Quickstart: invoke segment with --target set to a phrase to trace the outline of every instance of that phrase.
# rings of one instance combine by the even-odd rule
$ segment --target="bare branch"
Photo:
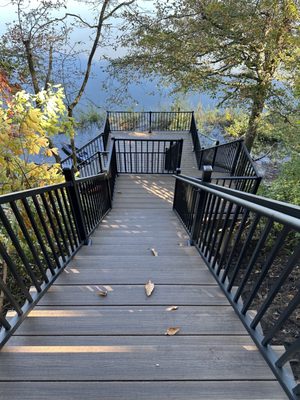
[[[109,18],[119,9],[125,6],[128,6],[134,3],[136,1],[134,0],[129,0],[131,1],[121,3],[117,6],[105,16],[104,15],[103,21],[104,21]]]

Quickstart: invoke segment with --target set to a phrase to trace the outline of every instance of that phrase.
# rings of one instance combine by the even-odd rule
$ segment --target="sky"
[[[126,53],[126,49],[118,48],[117,53],[113,50],[111,46],[99,49],[95,57],[92,70],[93,76],[88,83],[83,102],[81,102],[81,108],[86,108],[88,104],[93,104],[98,106],[101,110],[114,109],[151,110],[168,109],[174,100],[174,97],[170,96],[167,88],[161,87],[158,79],[143,79],[141,84],[132,83],[129,87],[129,92],[132,97],[126,97],[122,106],[111,104],[107,100],[112,93],[113,87],[118,83],[111,79],[103,69],[104,63],[101,59],[103,55],[114,57],[116,53],[119,56]],[[7,23],[11,23],[16,17],[16,6],[12,5],[11,1],[5,0],[0,0],[0,36],[5,32]],[[66,10],[62,10],[58,15],[62,15],[66,12],[79,14],[84,19],[93,23],[92,12],[87,5],[75,0],[67,0],[67,6]],[[184,101],[191,104],[191,108],[195,108],[200,103],[205,107],[212,106],[214,103],[212,99],[205,94],[191,94]],[[81,50],[91,42],[90,38],[91,32],[89,29],[83,29],[75,28],[70,40],[74,43],[81,40]],[[139,4],[143,9],[144,12],[151,12],[153,8],[153,0],[139,0]],[[119,21],[115,18],[112,22],[112,35],[116,35],[116,27]],[[40,1],[32,0],[27,2],[31,8],[37,7]],[[84,66],[86,62],[86,54],[80,54],[80,63]],[[102,84],[108,82],[111,90],[105,91]]]

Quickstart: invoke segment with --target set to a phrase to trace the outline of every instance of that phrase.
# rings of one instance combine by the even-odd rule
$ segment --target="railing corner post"
[[[202,217],[206,199],[207,198],[207,194],[204,190],[198,189],[197,191],[195,204],[194,211],[194,216],[190,237],[190,243],[192,246],[195,245],[196,239],[197,241],[196,232],[198,231],[197,227],[202,220]],[[211,176],[213,169],[211,165],[205,165],[203,168],[201,182],[206,183],[210,183],[211,181]]]
[[[152,133],[152,111],[149,111],[149,133]]]
[[[89,240],[83,211],[80,197],[74,173],[74,168],[69,169],[66,168],[62,170],[65,177],[66,182],[71,184],[67,187],[67,191],[70,203],[71,208],[75,222],[78,234],[79,240],[81,243],[88,244]]]
[[[201,177],[202,182],[210,183],[211,181],[211,177],[213,170],[212,166],[210,165],[204,165],[203,168],[202,175],[202,179]]]

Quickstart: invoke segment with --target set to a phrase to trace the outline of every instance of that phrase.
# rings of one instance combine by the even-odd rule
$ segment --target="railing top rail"
[[[218,148],[234,144],[235,143],[243,142],[243,140],[241,137],[240,139],[234,140],[226,143],[218,144],[217,146],[213,146],[207,147],[201,150],[207,151],[206,150],[216,149],[215,148],[215,147],[219,147]]]
[[[277,221],[289,225],[297,230],[300,230],[300,207],[275,201],[263,198],[263,197],[241,192],[236,190],[222,187],[209,183],[200,182],[193,178],[179,175],[174,175],[175,178],[190,184],[198,188],[206,191],[215,195],[221,196],[222,198],[246,208],[264,215]]]
[[[71,183],[64,182],[62,183],[53,185],[49,185],[41,187],[29,189],[21,191],[18,191],[6,194],[0,195],[0,205],[6,203],[17,200],[45,193],[52,190],[56,190],[62,188],[68,187]]]
[[[155,139],[146,139],[128,138],[111,138],[115,141],[130,142],[130,141],[137,142],[173,142],[183,140],[182,138],[180,139]]]
[[[91,144],[105,134],[104,133],[103,131],[102,133],[101,133],[83,145],[82,147],[78,148],[76,152],[79,153],[82,151]],[[70,155],[68,156],[61,161],[61,163],[64,163],[69,160],[72,159],[72,155]]]
[[[243,149],[247,156],[257,176],[260,176],[260,174],[255,163],[252,158],[245,144],[243,138],[242,141],[242,145]]]
[[[95,175],[91,175],[87,177],[77,178],[76,179],[76,183],[83,183],[87,181],[100,180],[104,180],[107,176],[107,172],[103,172]]]
[[[173,114],[187,113],[192,114],[195,112],[193,111],[107,111],[108,114],[119,113],[136,114],[147,114],[151,112],[151,113],[162,114],[168,113],[168,114],[172,113]]]
[[[221,176],[215,176],[211,178],[215,180],[226,180],[230,181],[239,180],[246,180],[261,179],[260,177],[254,176]]]

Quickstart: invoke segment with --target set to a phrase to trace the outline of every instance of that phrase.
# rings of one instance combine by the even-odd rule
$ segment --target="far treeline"
[[[31,7],[29,0],[14,0],[10,3],[16,9],[16,21],[8,26],[7,31],[2,38],[0,52],[0,69],[11,86],[31,87],[35,95],[52,85],[61,84],[65,94],[64,101],[70,124],[76,125],[74,110],[80,103],[93,69],[93,62],[100,59],[98,49],[115,48],[116,57],[110,58],[108,69],[112,77],[119,80],[123,95],[128,83],[146,77],[160,77],[162,85],[172,88],[173,93],[208,93],[219,101],[216,113],[223,119],[225,108],[233,110],[225,121],[227,133],[234,136],[243,136],[249,151],[276,143],[283,147],[289,161],[285,164],[278,189],[284,185],[293,188],[299,186],[300,165],[299,114],[299,96],[300,92],[299,63],[300,52],[299,37],[300,6],[298,1],[253,0],[190,0],[145,2],[136,0],[121,1],[109,0],[78,0],[78,4],[89,8],[90,20],[77,13],[69,10],[67,0],[48,0]],[[71,37],[75,28],[89,31],[89,43],[72,42]],[[298,202],[300,195],[278,196],[283,199]],[[80,60],[81,52],[85,53],[84,64]],[[71,143],[74,149],[74,139],[71,133]],[[55,149],[53,153],[59,163]]]

